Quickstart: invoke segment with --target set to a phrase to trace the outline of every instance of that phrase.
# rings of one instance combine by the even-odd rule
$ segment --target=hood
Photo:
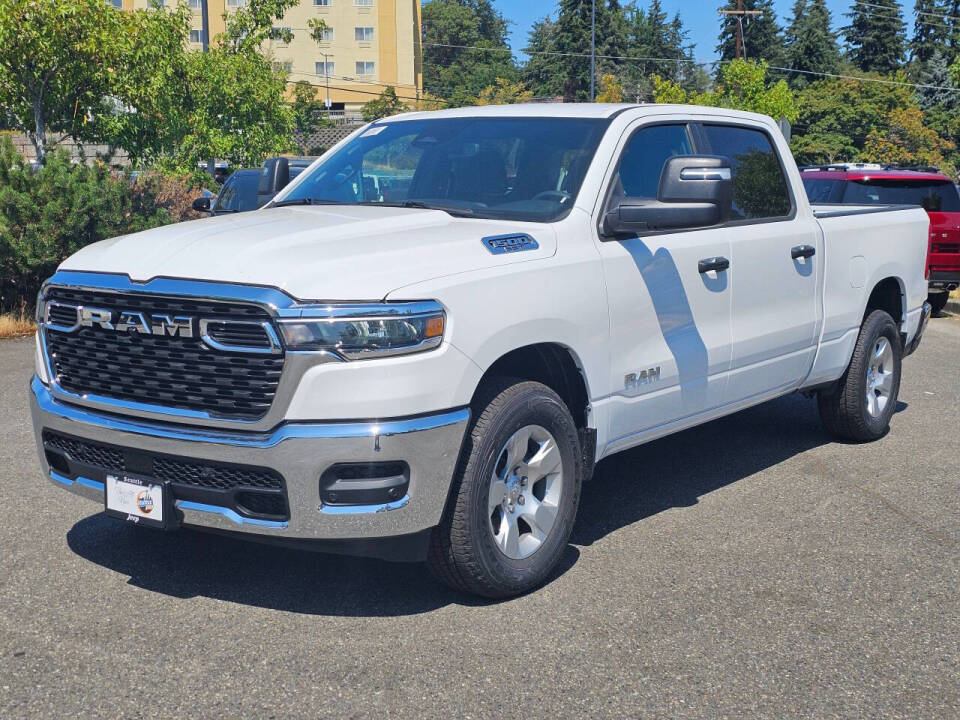
[[[363,206],[300,206],[265,210],[180,223],[95,243],[77,252],[63,263],[60,269],[124,274],[141,283],[156,277],[169,277],[274,286],[301,300],[381,300],[393,289],[444,276],[551,256],[556,251],[556,231],[542,224],[453,217],[443,211]],[[536,239],[539,249],[494,255],[482,241],[484,237],[525,232]]]

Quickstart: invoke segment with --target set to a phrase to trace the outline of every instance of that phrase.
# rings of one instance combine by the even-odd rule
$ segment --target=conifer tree
[[[783,40],[773,5],[773,0],[743,0],[743,9],[750,11],[761,11],[761,16],[743,16],[743,58],[754,60],[764,60],[773,65],[782,65],[784,60]],[[738,30],[738,19],[734,16],[724,15],[716,51],[720,54],[722,60],[733,60],[736,55],[736,41]],[[738,9],[738,0],[727,0],[722,9],[733,10]]]
[[[793,9],[800,14],[795,15],[790,27],[790,44],[787,48],[787,58],[791,68],[818,73],[835,73],[839,68],[841,60],[836,37],[831,29],[831,16],[824,0],[810,0],[806,2],[798,1]],[[820,77],[805,73],[792,73],[791,82],[794,86],[802,87]]]
[[[842,29],[848,48],[848,58],[860,71],[887,74],[894,72],[900,67],[905,51],[905,27],[900,6],[896,0],[873,0],[869,3],[853,3],[850,10],[845,16],[850,19],[850,24]]]
[[[916,0],[914,8],[915,17],[913,34],[909,43],[910,58],[924,65],[931,59],[935,52],[947,42],[951,31],[950,22],[942,16],[947,14],[943,5],[939,0]]]

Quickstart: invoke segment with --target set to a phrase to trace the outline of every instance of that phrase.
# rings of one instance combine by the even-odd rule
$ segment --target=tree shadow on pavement
[[[131,526],[98,513],[76,523],[66,535],[70,550],[89,561],[129,577],[129,584],[177,598],[206,597],[258,607],[306,614],[369,617],[410,615],[427,612],[450,604],[483,605],[487,602],[451,591],[433,579],[424,564],[391,563],[378,560],[331,555],[255,543],[243,539],[188,530],[166,533]],[[625,526],[672,507],[693,506],[705,494],[763,470],[800,453],[830,442],[810,401],[791,395],[613,456],[599,464],[595,477],[583,490],[578,518],[570,543],[550,581],[566,573],[580,558],[576,545],[588,545]]]

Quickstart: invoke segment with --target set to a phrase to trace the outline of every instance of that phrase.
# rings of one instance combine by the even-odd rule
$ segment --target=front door
[[[630,437],[721,405],[723,400],[725,376],[731,360],[730,312],[731,296],[726,270],[699,272],[700,259],[730,256],[730,235],[724,227],[667,233],[599,243],[608,291],[611,339],[611,387],[610,442],[628,444]],[[623,196],[656,198],[663,164],[672,156],[694,154],[690,127],[682,122],[639,126],[625,142],[612,183],[608,204]]]

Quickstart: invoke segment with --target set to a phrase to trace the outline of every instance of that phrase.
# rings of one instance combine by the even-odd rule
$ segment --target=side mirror
[[[272,196],[276,194],[286,186],[290,182],[289,165],[287,158],[281,157],[274,157],[264,161],[258,190],[258,194]]]
[[[193,210],[203,213],[205,212],[209,212],[211,208],[211,197],[197,197],[192,203]]]
[[[604,234],[609,236],[632,235],[643,232],[702,227],[718,224],[730,217],[732,198],[731,165],[728,159],[720,156],[691,155],[670,157],[665,163],[661,175],[657,199],[630,197],[621,198],[604,216],[603,225]]]

